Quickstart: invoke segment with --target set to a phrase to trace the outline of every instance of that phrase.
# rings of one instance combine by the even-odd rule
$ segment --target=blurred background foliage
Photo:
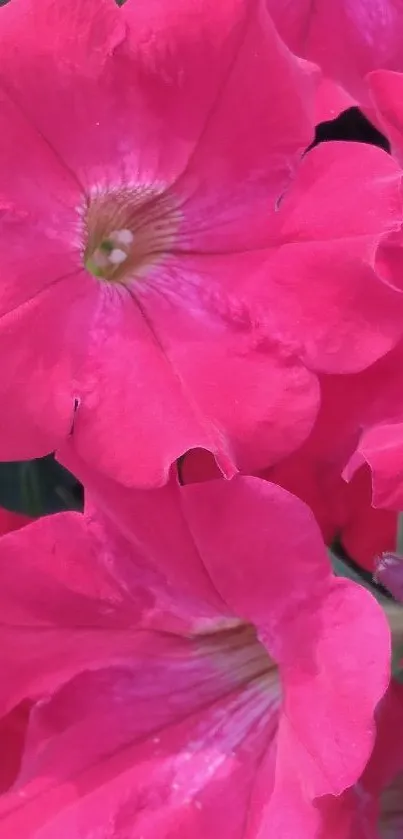
[[[65,469],[56,460],[52,454],[42,458],[26,461],[0,463],[0,506],[11,511],[24,514],[31,517],[37,517],[71,509],[80,511],[83,507],[83,491],[79,482]]]

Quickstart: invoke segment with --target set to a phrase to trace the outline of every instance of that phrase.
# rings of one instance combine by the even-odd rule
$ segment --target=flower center
[[[116,231],[112,231],[107,238],[103,239],[100,244],[87,259],[87,269],[96,276],[108,278],[109,273],[112,278],[118,267],[129,259],[131,250],[131,246],[134,239],[133,233],[128,228]]]
[[[262,682],[263,688],[269,683],[275,682],[279,684],[278,668],[263,645],[258,638],[254,627],[241,621],[229,621],[227,628],[223,625],[217,627],[215,632],[205,633],[197,637],[206,654],[207,650],[217,670],[223,672],[227,671],[230,675],[231,681],[240,683],[257,680]]]
[[[94,276],[110,282],[127,283],[133,280],[141,279],[151,267],[162,261],[169,253],[173,243],[180,219],[180,214],[171,196],[146,187],[138,187],[96,192],[90,196],[85,209],[84,218],[86,244],[84,254],[85,267]]]

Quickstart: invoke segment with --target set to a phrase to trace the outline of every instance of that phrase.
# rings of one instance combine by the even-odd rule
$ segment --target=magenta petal
[[[147,315],[143,316],[133,300],[117,293],[111,299],[105,294],[99,304],[89,337],[87,363],[76,372],[79,407],[75,420],[73,440],[78,452],[95,466],[125,484],[149,487],[164,484],[172,463],[189,449],[202,446],[212,452],[225,475],[230,478],[239,468],[251,471],[276,460],[305,439],[314,421],[318,407],[319,394],[316,378],[295,359],[283,358],[277,347],[260,348],[251,332],[236,335],[236,324],[227,331],[206,314],[198,324],[189,320],[183,329],[195,333],[191,339],[181,332],[181,319],[168,311],[158,312],[157,301],[145,302]],[[119,436],[111,436],[112,428],[119,428]]]
[[[82,271],[48,289],[29,303],[4,317],[0,323],[0,353],[9,360],[0,377],[0,396],[7,406],[0,419],[1,440],[0,457],[17,459],[40,456],[59,446],[73,428],[74,405],[78,409],[74,421],[74,440],[79,450],[84,449],[87,458],[125,482],[152,485],[164,483],[172,462],[188,448],[203,445],[218,449],[217,435],[204,426],[203,415],[195,411],[169,363],[133,303],[125,297],[123,302],[117,290],[112,296],[112,305],[107,289]],[[121,429],[117,438],[111,436],[111,427]],[[116,446],[116,438],[122,442],[123,452]],[[222,457],[226,465],[228,460],[222,445]],[[131,453],[128,459],[128,439],[131,446]]]
[[[382,280],[388,271],[392,285],[396,272],[387,251],[382,266],[377,263],[378,251],[389,233],[400,237],[402,210],[401,186],[402,174],[395,161],[380,149],[359,143],[324,143],[306,155],[293,186],[285,196],[278,213],[278,229],[274,240],[276,244],[266,268],[266,285],[253,279],[257,300],[266,301],[280,334],[292,335],[295,345],[299,345],[300,356],[310,368],[331,373],[354,372],[364,369],[394,347],[401,336],[403,296]],[[362,214],[362,205],[368,206],[368,214]]]
[[[43,139],[12,100],[2,90],[0,94],[0,151],[2,162],[0,177],[0,233],[4,246],[2,250],[2,280],[0,294],[0,316],[12,310],[76,272],[80,257],[77,239],[77,221],[75,207],[80,202],[80,191],[74,179],[51,148],[47,146]],[[21,148],[26,149],[23,159],[27,161],[22,165]]]
[[[180,242],[186,250],[217,252],[230,249],[242,252],[251,248],[264,247],[267,243],[271,215],[276,207],[276,203],[292,179],[302,154],[312,141],[314,124],[314,97],[319,77],[316,68],[296,58],[279,38],[265,7],[265,0],[243,3],[243,14],[234,21],[234,32],[237,36],[230,73],[224,81],[198,144],[183,174],[175,185],[175,193],[179,194],[184,211],[184,220],[180,229]],[[265,79],[265,93],[262,97],[262,79]]]
[[[229,149],[238,148],[238,163],[242,160],[242,150],[253,155],[255,148],[245,142],[245,129],[234,145],[225,141],[222,132],[229,109],[236,108],[237,124],[244,123],[244,94],[249,94],[255,138],[259,127],[261,139],[274,122],[268,98],[258,83],[261,72],[270,68],[270,53],[276,70],[278,52],[286,51],[284,46],[273,49],[275,38],[270,32],[271,22],[263,0],[258,3],[245,3],[240,0],[195,0],[190,10],[187,0],[151,0],[147,4],[131,3],[120,9],[107,0],[76,0],[56,7],[47,0],[39,6],[32,0],[19,0],[18,9],[4,9],[0,43],[2,58],[1,78],[35,124],[85,187],[96,181],[115,182],[117,175],[149,182],[159,178],[167,183],[180,175],[199,140],[206,138],[221,109],[221,134],[215,152],[216,160]],[[312,70],[304,70],[290,54],[288,62],[298,90],[293,103],[288,103],[289,96],[277,99],[276,110],[281,106],[290,123],[283,120],[290,159],[307,144],[314,124],[308,109],[313,106]],[[237,61],[242,41],[246,38],[251,19],[261,33],[259,39],[248,45],[257,49],[253,62]],[[233,91],[239,81],[244,84],[235,100]],[[226,86],[233,89],[225,99]]]
[[[403,423],[375,425],[364,432],[359,444],[357,454],[353,460],[359,464],[363,460],[369,464],[372,472],[373,500],[374,505],[398,511],[403,510],[403,489],[401,479],[403,468]]]
[[[372,750],[375,736],[374,709],[386,691],[390,677],[390,634],[386,619],[375,600],[364,590],[349,581],[338,580],[322,606],[320,635],[316,649],[316,662],[312,671],[307,659],[301,658],[295,667],[290,666],[283,678],[288,688],[283,720],[290,720],[285,725],[284,755],[298,754],[301,746],[300,761],[316,795],[338,794],[353,783],[355,778],[364,768]],[[362,683],[362,672],[366,673],[365,687]],[[322,762],[326,754],[326,770]],[[339,686],[339,690],[334,690],[335,681]],[[295,740],[295,732],[299,732],[299,737]],[[312,714],[313,705],[317,710]]]
[[[335,119],[345,110],[355,105],[355,101],[340,85],[328,78],[323,78],[317,92],[316,100],[315,123],[317,124],[321,122],[329,121]]]
[[[322,540],[311,511],[298,499],[274,484],[253,477],[235,477],[229,485],[221,481],[189,485],[181,489],[181,497],[192,534],[217,589],[231,608],[245,620],[265,629],[274,645],[271,652],[278,656],[286,639],[280,629],[283,621],[290,621],[305,602],[319,603],[330,587],[331,571]],[[304,578],[299,574],[302,554],[304,558]],[[287,557],[287,562],[278,561],[282,557]],[[227,556],[233,556],[230,563]]]
[[[296,358],[283,353],[279,347],[262,342],[247,329],[238,335],[236,322],[226,328],[207,314],[199,324],[168,311],[144,316],[130,296],[117,288],[110,290],[82,272],[60,282],[0,321],[0,353],[10,361],[0,375],[0,395],[8,408],[0,417],[0,457],[17,459],[38,456],[58,448],[73,428],[73,441],[77,449],[90,463],[125,484],[150,487],[165,483],[172,463],[189,449],[203,446],[213,453],[222,471],[229,477],[238,469],[252,471],[272,463],[297,447],[309,433],[318,411],[319,391],[317,380]],[[240,407],[236,413],[232,407],[235,402]]]
[[[130,660],[132,645],[129,628],[135,625],[154,605],[152,592],[138,584],[128,595],[111,573],[111,558],[115,549],[121,557],[125,544],[116,540],[107,544],[100,524],[90,522],[79,513],[66,513],[39,520],[22,529],[3,536],[0,540],[0,578],[2,667],[7,676],[0,686],[0,714],[27,698],[50,691],[74,674],[90,667],[98,667],[112,660],[117,662]]]
[[[390,141],[394,154],[402,165],[403,163],[403,117],[401,105],[403,89],[403,74],[384,70],[380,70],[370,74],[368,78],[369,86],[372,95],[373,103],[376,109],[376,115],[380,121],[380,125]]]
[[[202,129],[230,63],[236,39],[231,30],[238,3],[231,0],[217,7],[213,2],[199,4],[190,16],[185,3],[153,1],[145,6],[135,3],[122,10],[107,0],[75,0],[56,7],[46,0],[39,6],[32,0],[22,0],[16,9],[5,9],[0,37],[0,46],[3,58],[2,80],[47,141],[86,188],[101,180],[108,183],[137,175],[142,182],[161,178],[169,181],[181,171]],[[19,46],[18,53],[13,49],[16,42]]]
[[[184,839],[191,835],[199,839],[208,835],[215,836],[218,829],[232,839],[238,838],[247,818],[255,776],[265,747],[272,748],[273,729],[270,717],[262,722],[253,687],[224,695],[217,702],[198,710],[193,707],[192,695],[188,696],[187,714],[184,719],[150,731],[150,723],[155,720],[156,697],[151,682],[147,684],[147,713],[149,731],[141,736],[131,731],[135,717],[126,703],[135,701],[136,677],[132,681],[133,695],[121,693],[124,683],[114,680],[115,691],[109,698],[109,714],[100,715],[96,706],[104,704],[98,698],[92,719],[90,708],[84,716],[88,686],[83,676],[82,691],[78,679],[76,686],[76,721],[70,719],[73,684],[36,713],[33,726],[41,729],[41,748],[36,756],[28,744],[26,761],[18,786],[0,805],[0,826],[16,839],[27,839],[35,828],[35,839],[69,839],[73,836],[85,836],[109,823],[118,836],[119,831],[149,839],[164,839],[169,835]],[[109,727],[115,738],[115,750],[99,759],[103,726]],[[119,744],[119,712],[126,723],[125,740]],[[235,791],[237,806],[228,807]],[[58,779],[57,785],[48,782],[53,777]],[[102,685],[94,681],[93,691]],[[83,733],[87,748],[83,750]],[[64,752],[66,763],[60,758]]]
[[[365,80],[366,73],[378,68],[403,69],[401,46],[403,31],[403,10],[400,0],[384,0],[377,2],[362,0],[340,0],[336,3],[331,3],[327,0],[286,0],[280,4],[275,0],[265,0],[281,35],[293,51],[319,64],[326,75],[332,77],[343,84],[349,92],[362,104],[368,104],[369,98]]]
[[[0,319],[0,354],[9,361],[2,369],[0,377],[0,398],[8,409],[0,413],[0,458],[16,460],[42,456],[57,448],[72,431],[77,387],[74,373],[83,360],[83,345],[80,339],[89,309],[85,295],[85,277],[70,277],[48,289],[29,302]],[[76,307],[68,307],[77,291]],[[84,296],[81,285],[80,279],[84,279]]]
[[[387,621],[375,600],[354,584],[333,578],[322,540],[308,508],[297,499],[278,487],[253,478],[235,478],[231,483],[231,493],[221,481],[189,485],[182,489],[190,526],[215,586],[234,611],[257,626],[260,636],[280,666],[285,690],[284,716],[280,725],[285,737],[284,761],[299,752],[305,774],[305,783],[313,795],[336,794],[353,782],[355,773],[361,772],[373,745],[373,710],[388,685],[390,642]],[[361,682],[361,664],[367,674],[365,694]],[[333,692],[334,678],[346,690]],[[326,771],[322,770],[324,754],[329,755]],[[312,718],[312,707],[316,702],[315,695],[318,699],[317,713]],[[349,708],[355,704],[358,712],[352,717]],[[352,730],[358,732],[351,750]],[[339,745],[328,752],[335,737]],[[300,747],[292,739],[297,730]]]
[[[229,446],[214,427],[213,417],[208,419],[193,397],[192,386],[187,386],[159,340],[129,296],[115,291],[110,297],[106,292],[100,296],[98,307],[91,326],[86,364],[77,371],[79,406],[75,420],[73,441],[78,453],[84,456],[92,465],[125,484],[150,487],[165,483],[172,463],[190,447],[203,446],[214,451],[230,474],[236,469],[229,455]],[[195,372],[195,390],[199,381]],[[118,434],[112,433],[113,429],[119,429]]]
[[[223,445],[203,446],[215,455],[217,463],[226,477],[232,477],[236,470],[250,474],[278,461],[295,449],[306,439],[313,426],[319,408],[320,394],[317,377],[294,356],[268,340],[267,345],[256,337],[239,335],[226,342],[224,337],[216,344],[201,343],[190,348],[179,344],[173,352],[174,362],[189,390],[193,383],[201,413],[212,427],[220,429],[221,440],[226,442],[225,450],[230,453],[230,462],[235,466],[231,473],[223,455]]]

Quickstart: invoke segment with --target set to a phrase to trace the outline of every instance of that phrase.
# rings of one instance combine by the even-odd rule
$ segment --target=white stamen
[[[115,243],[123,245],[128,246],[133,243],[134,237],[132,232],[128,229],[120,229],[122,230],[117,230],[110,232],[109,239]]]
[[[114,265],[118,265],[123,263],[127,258],[127,253],[119,248],[114,248],[111,252],[108,257],[110,263]]]

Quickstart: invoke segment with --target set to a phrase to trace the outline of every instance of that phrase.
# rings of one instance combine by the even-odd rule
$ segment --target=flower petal
[[[253,284],[257,302],[270,308],[272,318],[280,334],[292,336],[300,356],[308,367],[330,373],[347,373],[362,370],[382,356],[397,343],[401,335],[403,297],[382,279],[388,269],[393,280],[394,273],[387,251],[382,257],[387,267],[377,264],[377,252],[389,233],[400,237],[402,210],[401,186],[402,174],[396,163],[381,149],[361,144],[335,142],[321,144],[306,155],[293,186],[285,196],[278,213],[278,230],[273,240],[272,254],[263,270],[266,274],[266,285],[253,277],[248,291],[251,300]],[[362,205],[368,206],[368,214],[362,214]]]
[[[146,6],[132,1],[120,9],[109,0],[73,0],[55,5],[47,0],[39,5],[32,0],[18,0],[17,6],[3,9],[0,42],[2,60],[1,80],[39,130],[85,187],[98,182],[112,183],[121,178],[149,183],[161,179],[166,183],[180,175],[207,125],[214,117],[217,104],[233,70],[250,16],[257,17],[256,8],[269,20],[263,1],[223,0],[219,5],[212,0],[195,0],[190,9],[187,0],[150,0]],[[303,144],[312,124],[303,112],[304,104],[300,102],[300,115],[291,125],[301,123],[296,145]],[[254,75],[246,81],[257,81],[265,59],[262,50],[262,59],[253,61]],[[306,92],[311,74],[300,71],[302,92]],[[254,100],[262,103],[268,99],[256,83]],[[242,102],[235,103],[241,116]],[[297,66],[298,60],[290,57],[290,62]]]
[[[114,551],[124,558],[124,540],[106,541],[102,526],[99,522],[92,523],[79,513],[66,513],[40,519],[22,529],[3,536],[0,540],[0,577],[2,669],[7,675],[0,688],[0,713],[4,713],[21,701],[47,692],[76,673],[114,660],[118,662],[130,660],[133,643],[129,629],[139,624],[143,615],[154,608],[153,591],[147,590],[145,578],[128,592],[114,575],[111,561]]]
[[[375,506],[397,511],[401,511],[403,507],[403,491],[401,479],[403,468],[403,423],[386,423],[371,427],[363,435],[360,441],[357,452],[360,458],[369,464],[372,472],[373,502]]]
[[[158,700],[159,676],[153,681],[149,670],[145,668],[146,682],[140,669],[131,679],[131,694],[126,683],[111,671],[110,689],[106,673],[80,677],[34,713],[33,737],[38,736],[38,752],[28,744],[24,767],[17,786],[0,804],[0,826],[15,839],[48,839],[56,835],[61,839],[80,839],[107,825],[114,836],[124,832],[149,839],[163,839],[171,833],[180,839],[193,835],[197,839],[224,831],[227,839],[238,839],[245,827],[256,773],[265,748],[273,749],[278,705],[262,717],[262,710],[267,708],[267,697],[258,695],[254,685],[232,692],[198,710],[194,703],[197,694],[186,693],[186,717],[175,722],[175,706],[171,706],[172,722],[160,717],[164,706]],[[223,806],[235,793],[237,806]],[[169,670],[169,686],[175,678],[175,670]],[[143,692],[143,713],[137,695]],[[83,732],[87,748],[82,748]]]
[[[68,278],[78,270],[80,256],[77,229],[76,207],[80,197],[80,191],[73,177],[65,168],[56,153],[48,146],[8,95],[0,87],[0,151],[2,162],[0,177],[0,221],[2,276],[0,299],[0,316],[14,310],[46,289],[58,284],[64,277]],[[26,151],[21,159],[21,147]]]
[[[401,107],[401,101],[403,89],[403,74],[386,70],[379,70],[369,74],[368,79],[369,87],[376,110],[377,117],[380,121],[381,127],[390,141],[394,154],[402,166],[403,162],[403,119]]]
[[[292,179],[303,153],[313,140],[314,128],[314,97],[319,76],[314,67],[298,59],[287,49],[277,33],[266,8],[266,0],[250,0],[244,4],[245,14],[230,72],[222,85],[219,97],[185,171],[174,187],[174,192],[181,197],[184,219],[179,232],[181,247],[198,252],[228,250],[229,242],[238,251],[266,246],[270,227],[270,216],[274,211],[278,200]],[[261,84],[262,78],[266,81],[263,97]]]
[[[328,0],[317,0],[314,4],[309,0],[287,0],[279,4],[274,0],[267,0],[268,6],[281,35],[293,51],[319,64],[327,75],[341,82],[352,95],[362,104],[368,104],[369,97],[365,82],[365,75],[374,69],[388,67],[402,70],[402,59],[400,46],[403,32],[403,12],[400,0],[385,0],[369,3],[365,0],[341,0],[337,3],[329,4]]]
[[[298,753],[306,791],[312,797],[338,793],[352,784],[363,768],[372,748],[374,735],[373,717],[375,706],[386,690],[389,678],[390,634],[385,616],[376,602],[365,590],[350,582],[333,578],[320,533],[309,509],[296,498],[278,487],[256,479],[238,477],[229,486],[220,481],[189,485],[182,488],[184,508],[196,543],[217,589],[234,612],[255,625],[270,654],[280,666],[285,692],[284,712],[280,724],[284,747],[278,758],[288,761]],[[361,677],[362,667],[366,674],[364,691]]]

